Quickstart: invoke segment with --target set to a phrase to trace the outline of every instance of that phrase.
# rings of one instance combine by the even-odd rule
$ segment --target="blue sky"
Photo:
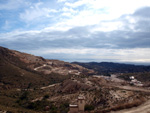
[[[7,48],[29,53],[51,59],[58,59],[68,61],[95,61],[102,62],[100,61],[123,62],[150,63],[150,0],[0,0],[0,46],[7,47]]]

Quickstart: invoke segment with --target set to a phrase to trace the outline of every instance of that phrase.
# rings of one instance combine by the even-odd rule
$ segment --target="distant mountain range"
[[[101,63],[95,62],[84,63],[78,62],[73,62],[73,64],[77,64],[86,68],[91,69],[92,69],[97,72],[97,74],[116,73],[126,73],[141,72],[149,72],[150,70],[150,66],[139,65],[125,64],[118,63],[108,62],[99,62]]]

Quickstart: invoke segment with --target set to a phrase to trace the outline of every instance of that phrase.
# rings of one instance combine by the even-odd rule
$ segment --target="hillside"
[[[70,77],[71,77],[71,75],[85,76],[90,74],[94,71],[84,68],[81,66],[74,64],[72,64],[65,62],[57,60],[51,60],[45,59],[41,57],[36,56],[25,53],[17,52],[19,51],[10,50],[6,48],[0,47],[0,69],[1,67],[0,74],[0,88],[5,88],[7,89],[13,87],[19,88],[38,87],[51,84],[54,83],[60,82]]]
[[[41,57],[8,49],[6,48],[0,47],[0,112],[17,113],[68,113],[69,109],[69,104],[77,104],[77,97],[80,95],[84,95],[85,99],[85,113],[104,113],[135,107],[141,104],[150,99],[150,86],[148,83],[149,79],[146,78],[150,76],[148,72],[139,74],[139,76],[135,76],[136,79],[141,79],[141,81],[145,86],[138,87],[134,84],[130,84],[129,78],[138,73],[126,73],[126,70],[130,68],[139,69],[142,71],[141,67],[127,66],[129,65],[110,63],[102,63],[101,66],[96,63],[88,64],[88,68],[77,65],[82,63],[75,64],[57,60],[53,60],[45,59]],[[114,72],[117,73],[112,76],[100,76],[95,74],[107,73],[106,74]],[[145,79],[148,84],[144,84]],[[125,71],[125,73],[119,73]],[[142,69],[145,70],[145,68]]]
[[[112,73],[126,73],[141,72],[146,72],[144,71],[149,72],[150,70],[150,66],[143,66],[141,65],[137,66],[139,65],[124,64],[119,63],[105,62],[99,62],[101,63],[95,62],[83,63],[77,62],[73,62],[73,64],[77,64],[86,68],[91,69],[92,69],[97,72],[97,74]]]

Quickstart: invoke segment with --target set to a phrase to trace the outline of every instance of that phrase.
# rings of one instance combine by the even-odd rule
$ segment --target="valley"
[[[85,99],[85,111],[82,113],[132,113],[150,112],[149,106],[150,96],[150,66],[139,66],[123,64],[113,63],[78,63],[76,62],[70,63],[62,61],[45,59],[41,57],[19,52],[14,50],[11,50],[6,48],[0,47],[0,113],[64,113],[68,113],[70,104],[77,104],[77,97],[80,95],[84,95]],[[143,108],[145,111],[143,112]]]

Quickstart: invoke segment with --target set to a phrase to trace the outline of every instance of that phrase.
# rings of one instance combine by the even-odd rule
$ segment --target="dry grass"
[[[115,106],[111,107],[110,108],[99,111],[96,111],[96,113],[106,113],[112,111],[116,111],[124,109],[128,109],[134,107],[136,107],[142,104],[146,101],[146,99],[141,97],[142,98],[140,98],[128,103],[119,104]]]

